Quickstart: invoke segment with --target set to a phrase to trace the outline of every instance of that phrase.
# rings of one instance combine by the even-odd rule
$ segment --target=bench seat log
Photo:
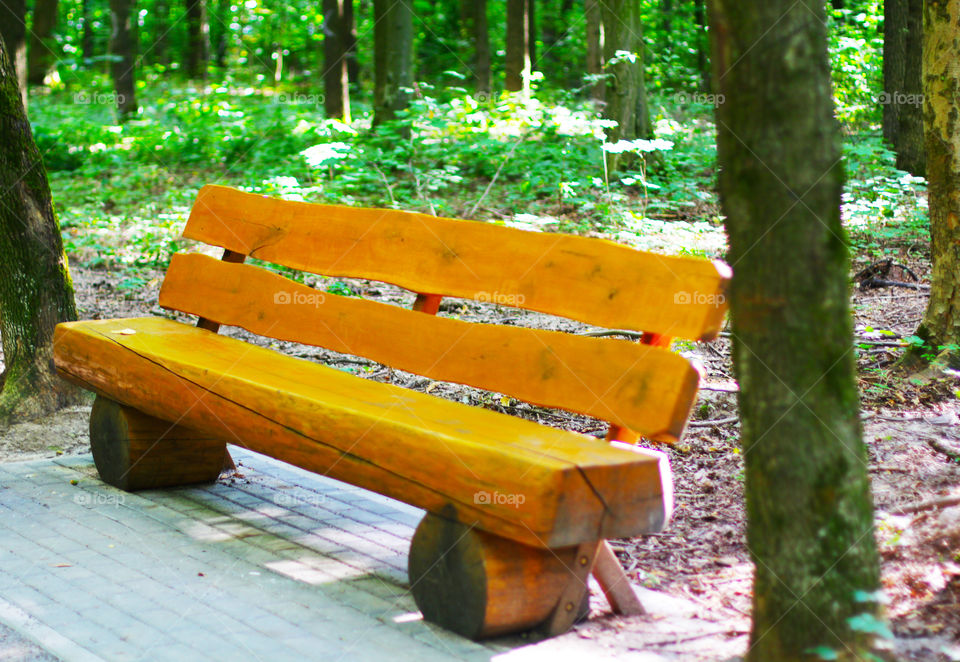
[[[168,320],[147,318],[63,323],[56,328],[56,366],[62,377],[158,419],[175,414],[180,424],[313,471],[369,489],[434,512],[453,507],[457,520],[527,545],[556,548],[609,537],[625,537],[662,528],[672,509],[669,485],[665,488],[661,475],[670,477],[666,457],[657,452],[616,448],[577,434],[549,428],[532,422],[389,385],[359,379],[343,372]]]

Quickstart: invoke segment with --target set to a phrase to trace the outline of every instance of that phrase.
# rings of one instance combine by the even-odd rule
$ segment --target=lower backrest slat
[[[592,338],[551,331],[473,323],[428,315],[381,303],[323,293],[252,265],[226,263],[198,254],[180,254],[173,257],[160,294],[160,305],[274,338],[305,343],[363,357],[428,378],[471,385],[534,403],[584,413],[636,431],[647,437],[671,442],[680,436],[696,393],[699,376],[687,360],[664,349],[613,339]]]

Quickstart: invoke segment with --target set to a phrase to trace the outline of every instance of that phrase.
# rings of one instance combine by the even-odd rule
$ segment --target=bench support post
[[[101,396],[97,396],[90,415],[90,436],[92,453],[100,476],[106,483],[128,491],[216,481],[223,467],[226,448],[224,441],[169,422],[160,420]]]

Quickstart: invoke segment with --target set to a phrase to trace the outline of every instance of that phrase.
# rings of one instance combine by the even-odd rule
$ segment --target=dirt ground
[[[925,292],[908,287],[862,287],[854,293],[865,435],[876,506],[877,537],[883,560],[883,586],[888,598],[887,611],[896,639],[896,655],[908,660],[960,660],[960,459],[950,453],[960,448],[960,381],[950,372],[921,385],[892,379],[888,370],[903,351],[900,339],[912,334],[925,306]],[[750,622],[752,566],[746,544],[742,457],[739,453],[736,398],[727,338],[708,345],[698,345],[683,352],[705,364],[707,376],[691,425],[681,442],[668,449],[674,473],[676,510],[672,524],[663,532],[613,544],[636,584],[696,607],[696,618],[710,625],[704,634],[684,636],[698,644],[684,649],[668,636],[657,639],[630,637],[650,625],[642,619],[597,618],[578,628],[578,636],[608,648],[659,652],[669,659],[736,659],[746,651]],[[234,328],[225,332],[308,359],[320,361],[371,379],[389,382],[601,437],[606,426],[597,420],[537,407],[455,384],[439,383],[366,361],[314,348],[256,338]],[[0,462],[88,452],[86,407],[77,407],[0,433]],[[155,305],[161,274],[137,291],[119,290],[117,273],[73,267],[81,319],[168,314]],[[467,320],[585,332],[589,328],[570,321],[469,301],[445,300],[440,312]],[[410,305],[413,295],[380,283],[346,281],[355,293],[380,301]],[[929,266],[915,261],[908,265],[924,283]],[[318,288],[330,285],[322,279],[316,279]]]

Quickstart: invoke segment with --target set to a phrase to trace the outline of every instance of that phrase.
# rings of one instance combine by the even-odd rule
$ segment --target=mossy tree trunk
[[[926,164],[931,240],[932,267],[930,296],[927,308],[917,334],[936,350],[949,345],[955,363],[960,353],[955,346],[960,344],[960,67],[960,47],[957,42],[957,26],[960,21],[960,0],[927,0],[924,9],[923,81]]]
[[[756,567],[749,661],[811,660],[811,649],[830,648],[842,659],[858,659],[872,645],[869,636],[850,626],[850,617],[873,623],[879,610],[874,593],[879,587],[878,557],[873,532],[873,509],[859,415],[848,286],[849,250],[839,217],[843,177],[838,126],[834,117],[826,45],[825,4],[813,0],[711,0],[709,6],[715,87],[726,101],[717,108],[719,181],[734,274],[730,298],[746,478],[749,548]]]
[[[58,0],[37,0],[34,6],[32,17],[32,27],[29,38],[27,81],[33,85],[42,85],[53,67],[56,58],[55,53],[56,44],[53,38],[53,30],[56,25],[58,9]]]
[[[27,56],[26,33],[26,5],[25,0],[3,0],[0,4],[0,38],[4,42],[8,55],[12,60],[13,66],[17,74],[22,103],[25,108],[27,104]]]
[[[135,73],[137,50],[137,34],[136,27],[137,13],[135,0],[109,0],[112,29],[110,44],[110,52],[113,57],[110,66],[114,84],[118,116],[122,120],[137,113]]]
[[[58,322],[76,319],[73,291],[44,166],[22,104],[17,76],[4,46],[0,41],[0,332],[6,369],[0,380],[0,427],[16,420],[32,418],[80,401],[81,391],[56,376],[52,361],[53,329]]]
[[[607,0],[601,3],[604,73],[608,74],[606,81],[604,117],[617,122],[617,126],[607,130],[607,140],[612,143],[622,140],[630,140],[650,137],[650,128],[643,72],[643,44],[639,0]],[[631,153],[611,153],[606,154],[608,170],[613,171],[628,164],[631,158]]]
[[[375,82],[374,97],[374,124],[377,125],[395,118],[398,111],[407,107],[409,100],[409,90],[413,85],[413,17],[412,0],[375,0],[374,5],[375,32],[374,37]]]

